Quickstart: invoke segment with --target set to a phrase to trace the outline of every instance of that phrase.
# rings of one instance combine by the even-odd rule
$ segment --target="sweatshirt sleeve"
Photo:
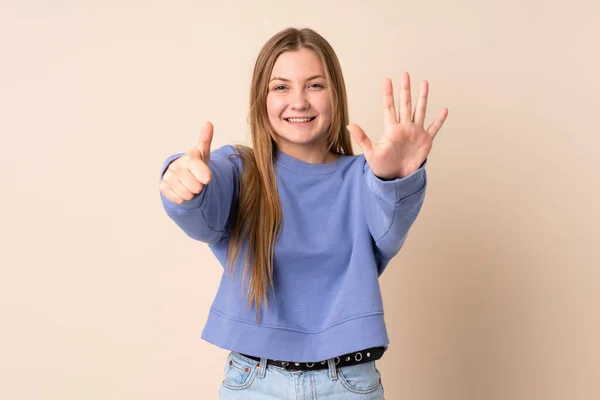
[[[418,215],[422,206],[426,189],[427,178],[425,168],[426,160],[419,169],[404,178],[386,181],[375,176],[365,161],[364,178],[366,183],[365,206],[366,222],[377,249],[384,260],[390,260],[398,253],[405,241],[410,228]]]
[[[240,165],[237,157],[230,160],[229,156],[237,152],[234,146],[227,145],[211,152],[209,165],[212,175],[212,180],[201,192],[182,204],[173,203],[160,193],[163,206],[168,216],[191,238],[211,244],[215,244],[227,236],[229,232],[230,215],[237,202],[239,190],[239,181]],[[176,154],[167,158],[161,171],[160,178],[161,179],[169,164],[183,154]]]

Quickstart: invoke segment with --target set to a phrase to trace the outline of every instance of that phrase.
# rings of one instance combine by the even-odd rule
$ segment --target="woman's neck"
[[[297,159],[307,163],[314,164],[326,164],[335,161],[340,155],[330,151],[326,153],[322,150],[318,151],[307,151],[307,149],[301,149],[293,148],[285,146],[277,146],[277,150]]]

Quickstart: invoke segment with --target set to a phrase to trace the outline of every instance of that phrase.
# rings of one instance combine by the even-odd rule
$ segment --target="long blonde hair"
[[[248,286],[248,309],[254,301],[256,312],[256,320],[258,324],[260,307],[267,305],[267,292],[269,288],[273,289],[273,270],[274,246],[282,226],[282,210],[277,185],[274,165],[275,145],[277,138],[269,122],[266,104],[269,79],[276,60],[282,53],[306,48],[315,52],[323,63],[331,96],[333,116],[326,140],[327,152],[349,155],[353,154],[349,133],[347,132],[348,116],[347,98],[343,76],[338,59],[332,47],[322,36],[310,29],[302,29],[288,28],[277,33],[266,42],[256,60],[251,84],[249,121],[253,148],[236,144],[243,166],[240,181],[238,206],[232,216],[227,262],[230,274],[240,256],[243,243],[247,240],[247,249],[246,260],[242,278],[242,287],[246,275],[249,269],[251,276]]]

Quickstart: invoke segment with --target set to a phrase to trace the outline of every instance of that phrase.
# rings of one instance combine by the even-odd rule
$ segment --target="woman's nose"
[[[291,100],[291,107],[294,109],[306,109],[310,107],[310,105],[306,96],[305,92],[301,90],[302,91],[296,91],[293,93],[293,97]]]

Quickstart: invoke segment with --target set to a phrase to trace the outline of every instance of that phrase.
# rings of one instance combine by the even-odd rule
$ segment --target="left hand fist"
[[[446,119],[448,112],[448,108],[443,108],[435,121],[425,131],[424,122],[426,113],[428,90],[428,81],[422,81],[416,108],[411,117],[412,108],[411,101],[410,78],[408,72],[403,72],[401,81],[400,104],[400,119],[397,118],[394,101],[392,83],[390,79],[385,79],[383,87],[384,133],[383,137],[374,145],[364,132],[358,125],[352,124],[346,126],[351,135],[361,148],[368,164],[376,176],[383,179],[393,179],[402,178],[409,175],[418,169],[426,159],[432,147],[433,140]]]

